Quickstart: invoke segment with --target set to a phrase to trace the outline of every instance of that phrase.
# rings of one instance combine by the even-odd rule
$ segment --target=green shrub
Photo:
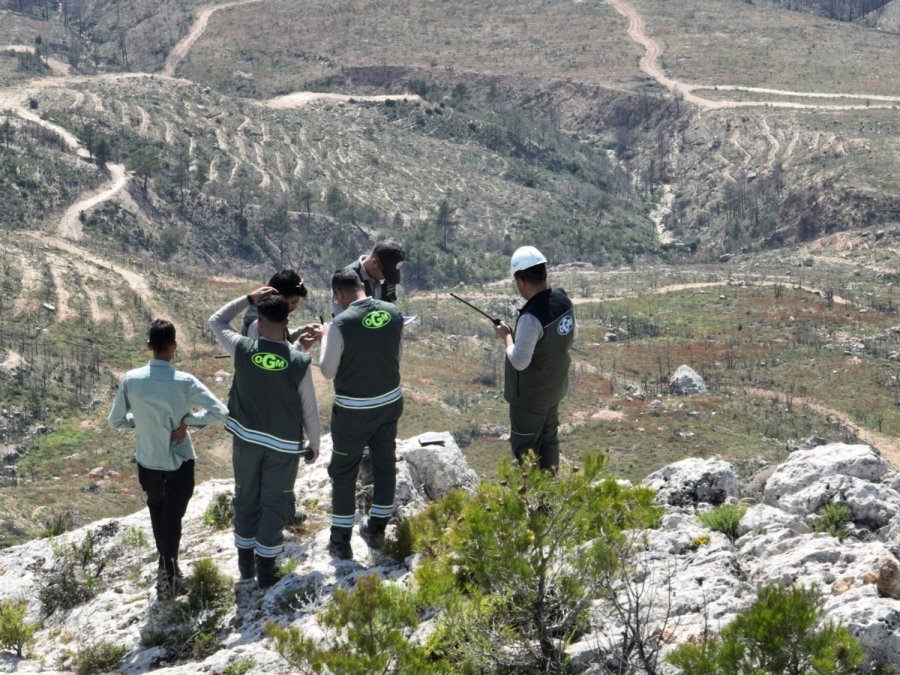
[[[816,590],[799,587],[786,588],[773,584],[760,589],[756,600],[749,610],[724,628],[719,636],[711,636],[699,644],[683,644],[667,656],[670,663],[693,675],[743,675],[751,673],[804,675],[810,673],[825,675],[850,674],[865,661],[866,655],[845,627],[828,622],[820,623],[824,614],[820,595]]]
[[[610,579],[624,562],[627,546],[626,530],[658,526],[662,510],[652,503],[654,492],[646,488],[624,488],[613,481],[599,479],[606,461],[594,455],[586,459],[584,468],[561,469],[559,476],[503,461],[498,484],[482,483],[475,494],[453,493],[412,519],[414,547],[429,556],[414,570],[419,604],[439,612],[428,647],[432,657],[469,671],[554,672],[563,669],[565,645],[588,628],[588,606],[611,591]]]
[[[733,542],[736,540],[739,534],[739,524],[746,512],[747,508],[746,504],[726,504],[712,510],[698,514],[698,518],[702,524],[715,531],[723,533]]]
[[[127,652],[126,647],[106,642],[99,642],[81,648],[75,657],[75,672],[79,675],[91,675],[97,673],[107,673],[115,671],[120,667]]]
[[[187,583],[189,591],[187,597],[188,607],[196,613],[207,609],[220,607],[229,602],[232,588],[232,580],[221,573],[216,565],[211,560],[205,559],[197,562],[194,566],[192,574]]]
[[[122,540],[124,545],[130,548],[143,548],[147,543],[147,536],[143,529],[135,525],[131,525],[122,535]]]
[[[811,528],[814,532],[824,532],[829,534],[842,541],[848,535],[845,525],[851,521],[852,517],[852,513],[846,505],[830,502],[819,509],[818,513],[819,519]]]
[[[34,639],[34,634],[38,628],[37,624],[28,623],[25,619],[28,607],[27,602],[16,600],[0,600],[0,648],[13,650],[20,659],[23,655],[23,649],[30,645]]]
[[[193,572],[187,581],[189,591],[186,600],[173,599],[163,604],[161,612],[153,618],[141,634],[141,644],[145,647],[161,646],[165,648],[167,661],[203,660],[220,648],[219,636],[227,608],[231,601],[232,580],[221,573],[211,560],[200,560],[194,566]]]
[[[384,546],[384,553],[399,562],[403,562],[407,557],[413,553],[413,533],[411,523],[409,519],[404,519],[397,525],[395,536],[387,539]]]
[[[49,616],[58,609],[67,610],[79,605],[95,596],[100,590],[101,577],[109,561],[117,558],[116,548],[104,550],[100,550],[101,545],[118,531],[118,524],[112,523],[88,532],[80,543],[71,543],[54,548],[54,560],[51,569],[44,573],[38,588],[38,595],[44,616]]]
[[[328,649],[318,648],[313,641],[306,638],[296,628],[283,628],[271,623],[265,626],[265,633],[275,640],[276,650],[293,666],[303,672],[329,672],[350,675],[367,675],[371,673],[427,673],[440,672],[440,666],[429,662],[426,650],[420,645],[407,641],[404,631],[414,627],[418,622],[415,600],[411,592],[383,582],[378,575],[372,574],[358,580],[353,591],[338,589],[333,595],[332,602],[322,616],[322,625],[333,630],[332,641]]]
[[[232,526],[234,513],[233,504],[233,495],[229,492],[216,493],[213,497],[204,513],[203,518],[204,522],[212,528],[217,530],[226,529]]]
[[[65,510],[52,514],[44,521],[41,533],[42,538],[52,538],[73,529],[76,523],[75,514],[70,508]]]
[[[222,675],[244,675],[256,665],[256,661],[253,659],[241,659],[230,664],[222,671]]]

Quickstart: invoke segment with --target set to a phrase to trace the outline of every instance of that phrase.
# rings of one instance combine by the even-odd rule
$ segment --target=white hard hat
[[[514,276],[516,272],[524,270],[537,265],[546,263],[547,261],[544,255],[536,248],[532,246],[522,246],[515,251],[511,258],[510,269],[510,273]]]

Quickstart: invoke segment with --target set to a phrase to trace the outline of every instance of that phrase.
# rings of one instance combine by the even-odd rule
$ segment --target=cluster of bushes
[[[80,542],[60,544],[54,547],[54,560],[49,570],[44,572],[38,590],[38,597],[44,617],[49,616],[58,610],[69,610],[96,596],[101,588],[101,580],[108,563],[116,558],[116,549],[122,545],[117,541],[110,543],[113,536],[118,532],[119,526],[117,522],[113,521],[87,533]]]
[[[325,647],[305,637],[299,629],[268,624],[265,631],[284,658],[301,672],[388,673],[567,672],[566,646],[599,627],[592,606],[615,616],[624,627],[624,635],[609,636],[621,647],[603,657],[617,666],[610,672],[660,672],[663,647],[660,630],[645,618],[659,601],[630,586],[640,574],[635,555],[641,544],[640,532],[658,526],[661,510],[652,503],[653,493],[645,488],[624,488],[610,480],[601,480],[602,460],[590,457],[581,468],[563,469],[559,478],[504,463],[497,484],[483,483],[474,494],[455,491],[401,524],[386,550],[399,559],[417,553],[413,584],[408,589],[388,583],[375,574],[360,578],[352,590],[337,590],[318,622],[329,636]],[[811,589],[773,585],[762,588],[754,605],[718,635],[708,634],[699,642],[685,644],[669,653],[667,660],[693,675],[757,673],[850,673],[865,660],[865,655],[844,627],[824,622],[821,598]],[[709,526],[735,538],[744,505],[727,505],[701,516]],[[419,632],[426,619],[429,629]]]
[[[652,504],[653,492],[645,488],[624,488],[600,477],[604,461],[591,456],[581,468],[564,469],[561,478],[507,463],[502,465],[498,484],[483,483],[474,494],[453,492],[404,524],[391,549],[400,558],[413,551],[424,555],[415,572],[415,591],[407,591],[383,584],[377,577],[363,578],[352,592],[339,591],[321,620],[335,635],[330,647],[322,649],[295,630],[270,625],[267,630],[281,653],[298,669],[317,671],[326,667],[332,672],[559,672],[565,661],[564,646],[590,628],[592,604],[610,592],[612,581],[623,571],[630,540],[626,531],[657,526],[662,510]],[[434,616],[434,629],[424,644],[406,640],[426,614]]]
[[[155,617],[142,634],[141,643],[144,647],[161,646],[166,650],[166,661],[202,660],[219,649],[221,632],[227,608],[233,600],[232,591],[233,581],[221,573],[211,560],[200,560],[195,564],[192,574],[187,580],[188,593],[186,599],[173,599],[164,604],[161,613]]]

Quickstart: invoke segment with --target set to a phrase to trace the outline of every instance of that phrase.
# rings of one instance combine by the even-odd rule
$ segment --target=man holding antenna
[[[510,269],[518,292],[526,301],[519,314],[514,331],[501,321],[495,321],[495,333],[507,351],[503,394],[510,406],[510,441],[513,454],[520,462],[530,449],[537,455],[540,468],[555,472],[559,464],[558,407],[568,388],[568,372],[571,360],[569,352],[576,335],[576,330],[573,304],[563,290],[550,288],[547,278],[546,257],[534,246],[523,246],[516,250],[511,259]]]

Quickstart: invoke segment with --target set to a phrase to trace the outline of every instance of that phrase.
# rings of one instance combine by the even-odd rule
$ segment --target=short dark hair
[[[259,300],[256,305],[258,311],[259,317],[273,323],[282,325],[287,323],[290,306],[285,296],[272,294],[265,297]]]
[[[176,342],[176,329],[172,322],[164,319],[155,319],[150,326],[148,334],[148,345],[155,351],[161,351]]]
[[[514,273],[515,278],[521,279],[529,283],[539,283],[547,280],[547,274],[546,263],[541,263]]]
[[[301,277],[295,270],[289,269],[283,269],[272,276],[267,284],[276,289],[282,295],[286,297],[298,296],[304,298],[308,296],[308,291]]]
[[[363,283],[357,272],[353,269],[348,267],[335,271],[332,277],[331,284],[332,291],[339,290],[353,292],[357,292],[363,288]]]

